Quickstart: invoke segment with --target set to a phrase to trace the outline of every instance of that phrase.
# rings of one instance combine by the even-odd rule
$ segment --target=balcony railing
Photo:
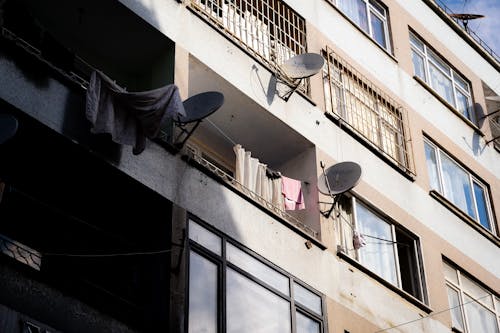
[[[305,20],[282,1],[276,0],[188,0],[189,7],[193,9],[214,26],[266,65],[274,69],[292,56],[306,52],[306,43]]]
[[[203,157],[195,150],[187,146],[187,155],[189,159],[208,170],[214,175],[224,182],[227,185],[242,194],[253,202],[264,208],[266,210],[274,214],[283,219],[294,227],[299,229],[307,235],[316,239],[319,239],[319,233],[303,223],[302,222],[279,207],[266,200],[260,195],[249,189],[239,182],[233,177],[223,170]]]
[[[408,175],[414,176],[414,170],[410,134],[404,109],[393,99],[372,83],[348,63],[327,47],[326,52],[328,60],[323,72],[326,109],[334,118],[338,119],[341,126],[347,127]]]
[[[4,236],[0,235],[0,252],[14,259],[35,269],[36,270],[40,270],[42,255],[38,252],[20,243],[10,239]]]

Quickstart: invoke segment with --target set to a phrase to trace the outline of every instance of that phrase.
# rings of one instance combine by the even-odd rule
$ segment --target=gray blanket
[[[145,148],[146,138],[154,138],[158,136],[162,124],[166,117],[185,116],[186,114],[176,85],[172,84],[153,90],[138,92],[128,92],[122,88],[100,71],[94,71],[91,76],[86,98],[86,117],[92,124],[91,132],[96,133],[108,133],[112,135],[112,140],[120,144],[133,145],[133,154],[140,154]]]

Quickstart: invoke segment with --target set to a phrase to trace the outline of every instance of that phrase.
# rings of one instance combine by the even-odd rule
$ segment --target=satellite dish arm
[[[325,181],[329,194],[333,199],[333,201],[329,210],[325,211],[321,211],[321,213],[325,218],[329,218],[335,206],[338,201],[339,196],[335,196],[332,194],[328,179],[328,178],[325,173],[325,166],[323,162],[324,161],[320,161],[320,165],[322,169],[323,174]]]

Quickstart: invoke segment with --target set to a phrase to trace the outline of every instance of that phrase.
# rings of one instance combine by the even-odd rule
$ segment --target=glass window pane
[[[373,0],[370,0],[369,2],[373,9],[374,9],[381,15],[385,18],[386,16],[386,12],[382,5],[379,3]]]
[[[410,40],[412,44],[422,52],[424,52],[424,46],[423,42],[419,40],[416,36],[411,33],[410,34]]]
[[[466,314],[469,328],[469,332],[496,333],[498,333],[498,329],[496,317],[493,312],[489,311],[471,298],[465,295],[465,302],[468,303],[464,305],[464,307]]]
[[[189,277],[189,327],[188,332],[193,333],[206,333],[217,332],[217,266],[213,263],[194,252],[190,252]]]
[[[453,267],[443,262],[444,272],[446,278],[450,281],[458,285],[457,270]]]
[[[449,78],[451,75],[451,68],[438,56],[435,53],[428,49],[428,53],[429,59],[431,59],[434,65],[443,71]]]
[[[416,52],[417,51],[412,50],[412,59],[414,70],[415,75],[417,76],[426,82],[427,82],[427,80],[425,70],[425,66],[423,57]]]
[[[430,185],[431,188],[441,193],[442,191],[440,186],[438,173],[436,153],[436,149],[432,146],[425,141],[424,146],[427,164],[428,173]]]
[[[464,90],[468,93],[470,93],[469,86],[470,85],[455,72],[453,72],[453,75],[455,83]]]
[[[369,33],[368,24],[366,3],[362,0],[338,0],[338,6],[342,12],[348,16],[352,20],[366,32]]]
[[[491,231],[493,231],[491,227],[488,210],[487,205],[486,192],[485,194],[484,188],[475,182],[474,183],[474,191],[476,202],[479,217],[479,221],[482,226],[487,229]]]
[[[294,282],[294,297],[296,301],[305,306],[314,312],[320,315],[322,314],[321,305],[321,297],[320,297],[298,284]]]
[[[387,45],[385,31],[385,22],[376,15],[372,13],[370,13],[371,22],[372,30],[372,36],[378,44],[387,49]]]
[[[291,332],[291,321],[290,306],[289,302],[274,294],[268,290],[233,270],[228,267],[227,272],[226,301],[227,299],[227,332],[230,333],[287,333]]]
[[[472,200],[472,191],[469,180],[469,175],[452,160],[444,154],[441,154],[442,174],[444,189],[444,196],[474,219],[476,218]]]
[[[458,90],[456,90],[457,100],[457,104],[456,109],[463,115],[468,119],[472,121],[474,119],[472,119],[470,111],[471,111],[470,102],[469,98],[464,94]]]
[[[316,321],[304,315],[299,312],[296,312],[296,333],[319,333],[320,331],[320,324]]]
[[[395,257],[392,235],[391,226],[362,205],[358,203],[356,207],[357,224],[359,228],[359,232],[365,235],[378,238],[379,239],[367,238],[367,245],[361,248],[359,251],[360,262],[365,266],[386,280],[397,286],[397,281]]]
[[[432,88],[444,99],[450,104],[455,107],[455,103],[454,99],[451,79],[444,75],[433,63],[429,63],[430,81]]]
[[[227,260],[247,272],[253,275],[286,295],[290,295],[289,290],[289,278],[283,275],[239,249],[231,244],[227,243],[226,252]]]
[[[493,302],[492,297],[484,297],[492,294],[486,290],[473,281],[462,274],[461,277],[462,286],[462,290],[471,296],[475,299],[476,299],[480,300],[478,301],[485,304],[492,309],[493,307]]]
[[[462,316],[460,304],[460,300],[459,295],[457,291],[448,286],[447,287],[448,296],[451,318],[452,316],[452,326],[461,330],[462,331],[464,331],[463,319]]]
[[[205,247],[215,253],[221,256],[221,238],[198,224],[191,220],[189,222],[189,238],[201,245]]]

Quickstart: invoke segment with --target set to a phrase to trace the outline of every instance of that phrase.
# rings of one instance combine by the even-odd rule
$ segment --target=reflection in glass
[[[368,33],[369,32],[368,25],[367,13],[366,8],[366,3],[362,0],[338,0],[338,6],[342,12],[348,16],[352,20],[363,30]]]
[[[491,231],[493,231],[490,224],[488,210],[486,200],[486,195],[483,187],[482,187],[475,182],[474,183],[474,191],[479,217],[479,221],[482,226],[487,229]]]
[[[321,306],[321,298],[315,294],[296,283],[294,283],[294,297],[296,301],[297,301],[319,315],[322,313]]]
[[[462,331],[464,331],[463,320],[461,313],[460,302],[459,296],[458,292],[451,288],[452,287],[447,286],[448,297],[450,309],[450,313],[452,318],[452,326],[461,330]]]
[[[226,300],[227,304],[227,333],[287,333],[291,332],[291,323],[290,304],[285,300],[228,267],[227,272]]]
[[[494,314],[478,303],[471,298],[465,295],[465,303],[469,303],[464,305],[466,313],[469,328],[469,332],[496,333],[498,333],[498,328],[496,318]]]
[[[296,312],[296,333],[319,333],[320,331],[320,326],[318,322],[304,315],[299,312]]]
[[[204,258],[191,250],[190,254],[189,275],[189,333],[213,333],[217,332],[217,266],[213,263]]]
[[[436,152],[435,148],[430,145],[426,142],[425,141],[424,145],[428,171],[430,185],[432,189],[439,191],[437,192],[442,192],[441,189],[438,177]]]
[[[418,54],[417,52],[413,51],[412,54],[412,58],[415,75],[422,79],[422,80],[427,81],[423,57]]]
[[[245,271],[249,273],[285,294],[289,296],[289,278],[283,275],[239,249],[227,242],[226,250],[227,260]]]
[[[386,241],[380,241],[374,242],[373,239],[368,239],[367,245],[359,250],[360,262],[365,266],[386,280],[398,286],[397,279],[394,247],[392,241],[393,240],[391,226],[359,203],[356,207],[357,219],[357,224],[359,228],[359,232],[365,235],[369,235]]]
[[[451,80],[446,76],[439,70],[437,68],[433,63],[429,63],[429,69],[431,81],[431,85],[434,90],[444,99],[451,105],[455,107],[455,103],[454,101],[452,84]]]
[[[452,160],[447,156],[441,153],[442,171],[444,190],[444,196],[474,219],[476,219],[475,210],[473,206],[472,191],[469,180],[469,175]]]
[[[379,17],[372,13],[370,13],[371,17],[371,23],[373,36],[372,36],[376,41],[378,44],[385,48],[386,48],[386,38],[385,33],[384,24],[383,20],[379,18]]]
[[[198,224],[191,220],[189,222],[189,238],[208,249],[217,254],[221,256],[221,238]]]

